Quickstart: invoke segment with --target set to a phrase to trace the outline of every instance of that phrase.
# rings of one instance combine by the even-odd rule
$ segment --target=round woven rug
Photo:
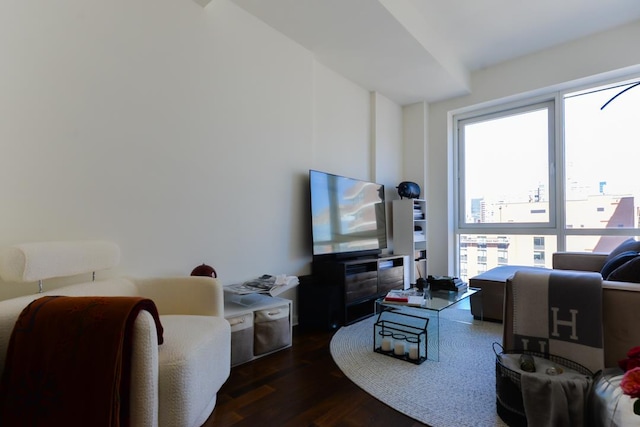
[[[332,339],[330,347],[334,361],[349,379],[374,397],[395,409],[423,423],[433,427],[466,426],[507,426],[496,413],[495,364],[494,342],[501,342],[502,324],[474,320],[468,309],[449,308],[440,313],[440,353],[438,362],[429,360],[417,365],[373,352],[373,331],[376,315],[338,330]],[[431,332],[427,340],[429,345],[433,345],[435,337]]]

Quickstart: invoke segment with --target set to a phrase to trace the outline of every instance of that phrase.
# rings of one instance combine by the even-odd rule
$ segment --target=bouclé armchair
[[[0,376],[5,368],[9,340],[15,323],[22,310],[34,300],[46,295],[79,296],[133,296],[151,299],[156,305],[163,330],[163,343],[159,346],[155,321],[149,312],[143,311],[134,320],[131,365],[130,408],[130,426],[198,427],[202,425],[213,411],[218,391],[230,374],[230,326],[224,318],[222,286],[213,277],[184,277],[152,279],[111,278],[74,284],[26,296],[0,301]],[[55,242],[24,244],[9,248],[0,253],[0,275],[5,282],[23,282],[32,283],[51,278],[89,273],[115,266],[119,259],[119,248],[110,242]]]

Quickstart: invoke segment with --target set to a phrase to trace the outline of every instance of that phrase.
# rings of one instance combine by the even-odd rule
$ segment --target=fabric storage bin
[[[254,338],[253,340],[254,330],[253,313],[249,313],[228,319],[231,326],[231,365],[234,366],[248,361],[253,358],[254,348]]]
[[[256,311],[254,321],[254,354],[259,355],[287,346],[291,344],[291,331],[289,311],[289,306],[285,305],[274,308]]]

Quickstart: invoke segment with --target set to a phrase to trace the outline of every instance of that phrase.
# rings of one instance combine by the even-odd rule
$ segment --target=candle
[[[381,345],[381,350],[387,352],[388,352],[392,351],[393,347],[393,343],[392,334],[390,331],[385,331],[383,330],[379,332],[379,335],[382,336]]]
[[[417,345],[412,345],[409,349],[409,355],[410,359],[415,360],[417,360],[419,356],[418,352],[418,348]]]
[[[394,341],[394,354],[400,356],[404,356],[406,351],[405,346],[405,342],[406,336],[402,334],[395,334],[393,335]]]
[[[381,347],[383,351],[391,351],[392,345],[392,340],[390,337],[386,337],[382,339],[382,342]]]
[[[407,341],[409,344],[409,358],[413,360],[418,360],[419,358],[419,339],[415,337],[409,337],[408,336]]]

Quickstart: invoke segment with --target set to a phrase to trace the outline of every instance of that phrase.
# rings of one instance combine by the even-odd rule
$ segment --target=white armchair
[[[0,301],[0,376],[4,370],[9,342],[15,322],[23,309],[34,300],[45,295],[82,296],[139,296],[151,299],[157,307],[163,329],[164,344],[158,345],[156,327],[153,317],[148,312],[142,311],[134,322],[131,366],[130,421],[132,426],[201,426],[213,412],[218,391],[230,374],[231,333],[229,323],[224,319],[222,286],[212,277],[185,277],[150,279],[112,278],[75,284],[36,294]],[[6,249],[0,255],[0,275],[5,282],[34,282],[57,277],[87,273],[113,267],[119,261],[119,248],[111,242],[53,242],[25,244]]]

